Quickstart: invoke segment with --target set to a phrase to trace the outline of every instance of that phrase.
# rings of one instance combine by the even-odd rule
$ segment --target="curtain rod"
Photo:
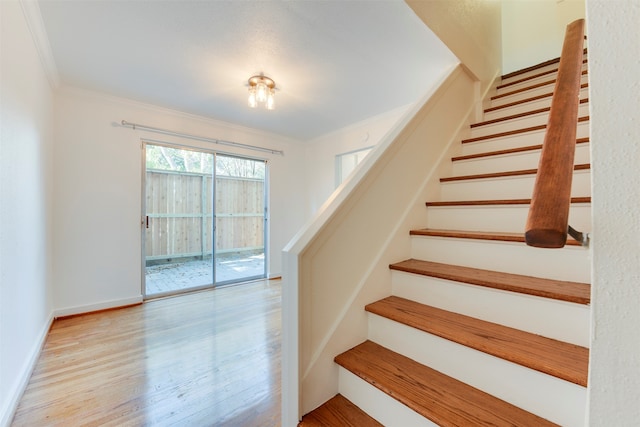
[[[235,147],[281,155],[284,156],[284,150],[278,150],[229,141],[220,140],[212,138],[205,137],[179,132],[164,129],[130,122],[123,120],[121,122],[121,126],[129,127],[134,130],[139,129],[167,135],[181,137],[206,142]]]

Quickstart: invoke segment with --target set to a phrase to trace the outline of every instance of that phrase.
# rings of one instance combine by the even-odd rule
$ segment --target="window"
[[[369,153],[373,148],[372,146],[348,152],[336,155],[336,187],[338,187],[353,171],[356,167]]]

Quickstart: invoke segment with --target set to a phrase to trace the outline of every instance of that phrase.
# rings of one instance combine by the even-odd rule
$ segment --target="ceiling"
[[[39,0],[39,6],[60,79],[63,84],[98,91],[279,134],[301,140],[308,140],[376,115],[413,103],[424,96],[445,69],[458,61],[402,0],[366,1],[163,1]],[[273,78],[277,86],[275,111],[247,107],[247,78],[262,73]]]

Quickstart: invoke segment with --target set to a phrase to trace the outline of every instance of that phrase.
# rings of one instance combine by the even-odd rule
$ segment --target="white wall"
[[[54,236],[56,301],[57,314],[68,314],[139,301],[141,296],[141,193],[142,169],[140,140],[145,138],[202,147],[267,159],[270,173],[270,211],[269,274],[281,275],[281,250],[305,220],[303,201],[304,182],[291,177],[302,176],[304,153],[301,144],[278,136],[118,98],[65,87],[56,97],[55,206],[55,232]],[[125,128],[117,125],[123,119],[131,122],[225,140],[285,150],[284,156],[221,146]]]
[[[336,189],[335,172],[336,168],[335,163],[337,155],[377,145],[380,141],[404,115],[408,111],[410,106],[405,106],[351,125],[314,139],[305,144],[306,152],[306,186],[308,214],[310,218],[322,206]]]
[[[53,95],[20,4],[16,1],[2,0],[0,4],[1,53],[0,90],[0,343],[0,425],[7,425],[25,386],[52,318],[51,245],[52,157]]]
[[[503,0],[502,5],[502,73],[504,74],[546,61],[560,56],[567,24],[585,16],[584,0]]]
[[[429,1],[419,0],[404,0],[423,21],[445,44],[457,57],[463,65],[479,82],[478,95],[482,94],[493,85],[493,81],[500,68],[501,56],[501,0],[433,0]]]
[[[587,22],[589,33],[589,57],[591,126],[593,239],[591,363],[589,380],[590,426],[637,426],[640,414],[640,336],[638,329],[640,322],[640,241],[637,234],[640,223],[640,173],[638,167],[640,159],[640,121],[638,113],[640,109],[640,64],[639,60],[640,52],[640,3],[636,0],[587,0]]]

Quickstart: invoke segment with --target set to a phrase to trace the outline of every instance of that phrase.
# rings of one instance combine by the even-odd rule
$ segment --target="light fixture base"
[[[268,77],[261,75],[256,75],[249,78],[248,82],[250,87],[254,87],[258,85],[260,83],[262,83],[270,89],[274,89],[275,88],[275,84],[274,80]]]

